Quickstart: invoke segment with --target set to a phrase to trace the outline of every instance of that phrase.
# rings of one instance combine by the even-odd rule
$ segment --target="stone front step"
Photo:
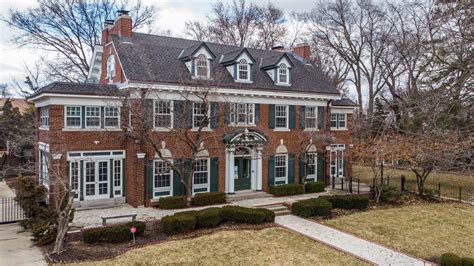
[[[261,191],[243,190],[245,191],[238,191],[233,194],[228,194],[227,197],[227,201],[229,202],[233,202],[243,200],[252,199],[256,199],[263,198],[272,197],[272,195],[265,192]]]
[[[260,208],[265,208],[274,212],[276,216],[279,216],[291,214],[291,212],[288,207],[283,204],[274,204],[270,205],[258,206]]]

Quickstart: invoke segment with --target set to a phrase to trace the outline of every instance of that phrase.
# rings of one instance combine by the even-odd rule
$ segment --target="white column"
[[[234,180],[235,176],[234,167],[234,156],[235,148],[230,148],[229,151],[229,161],[228,165],[229,165],[228,191],[229,194],[233,194],[235,192],[234,189]]]
[[[229,161],[229,151],[226,147],[225,152],[225,193],[228,193],[229,189],[229,166],[230,168]]]
[[[256,190],[257,183],[256,178],[257,180],[257,170],[256,172],[257,166],[257,153],[254,148],[252,151],[251,158],[250,163],[251,161],[251,188],[252,190]]]
[[[257,156],[256,175],[256,179],[257,183],[256,190],[258,191],[262,191],[262,178],[263,180],[262,171],[262,159],[263,161],[262,154],[262,149],[263,148],[259,147],[257,149]]]

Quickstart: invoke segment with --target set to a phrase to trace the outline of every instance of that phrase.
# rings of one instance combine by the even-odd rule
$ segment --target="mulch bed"
[[[46,246],[42,249],[50,263],[72,263],[86,261],[99,261],[113,258],[130,250],[144,247],[149,245],[163,243],[168,241],[186,239],[198,237],[220,231],[233,230],[257,230],[277,226],[272,223],[258,225],[246,224],[225,223],[215,228],[201,229],[185,234],[169,236],[157,230],[153,231],[147,231],[141,236],[136,239],[135,246],[130,242],[115,244],[94,244],[96,245],[87,244],[81,241],[67,242],[65,244],[65,251],[59,254],[51,255],[50,253],[53,249],[53,245]]]

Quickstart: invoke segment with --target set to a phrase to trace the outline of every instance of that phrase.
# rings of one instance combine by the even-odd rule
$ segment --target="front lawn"
[[[366,265],[366,263],[346,254],[331,248],[325,245],[281,228],[269,228],[260,230],[223,231],[195,238],[167,242],[129,251],[113,259],[105,261],[85,263],[87,265],[131,265],[144,264],[148,265],[161,264],[235,264],[244,265],[265,264],[269,265],[278,264],[288,264],[297,265],[301,264],[324,265]]]
[[[360,212],[325,221],[325,224],[336,228],[391,247],[423,259],[435,260],[444,253],[449,252],[462,256],[470,257],[474,257],[474,242],[472,238],[474,235],[474,207],[466,204],[450,204],[446,203],[434,204],[427,204],[426,203],[401,207]]]

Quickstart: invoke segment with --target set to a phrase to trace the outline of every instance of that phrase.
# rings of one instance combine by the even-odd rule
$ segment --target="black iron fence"
[[[424,195],[434,197],[453,200],[466,203],[474,204],[474,188],[449,185],[441,183],[426,182],[424,185]],[[359,194],[371,192],[375,186],[375,179],[372,184],[361,183],[359,179],[338,179],[332,178],[332,189],[343,190],[350,193]],[[416,180],[407,179],[403,176],[393,177],[387,176],[382,179],[376,181],[386,185],[398,189],[402,192],[418,193],[418,186]]]
[[[13,223],[27,218],[25,213],[14,197],[7,197],[5,198],[0,198],[0,224]]]

